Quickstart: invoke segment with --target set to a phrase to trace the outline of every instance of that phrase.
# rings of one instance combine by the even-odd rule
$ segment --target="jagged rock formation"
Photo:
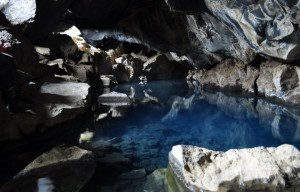
[[[199,70],[191,71],[187,78],[190,80],[196,80],[203,89],[214,89],[226,91],[236,91],[260,95],[290,104],[299,104],[299,66],[292,66],[274,61],[270,61],[262,62],[259,68],[250,65],[246,65],[236,60],[228,59],[220,63],[214,67],[208,70]]]
[[[282,145],[276,148],[268,148],[260,147],[248,149],[232,150],[224,152],[213,151],[203,148],[188,146],[183,146],[179,145],[173,147],[171,152],[169,154],[169,165],[175,175],[189,191],[245,191],[249,190],[254,191],[283,191],[287,188],[290,190],[296,190],[299,186],[299,169],[300,153],[294,146],[288,145]]]
[[[213,1],[207,0],[202,3],[195,0],[187,2],[175,0],[159,0],[153,1],[145,0],[137,2],[133,0],[129,0],[121,3],[117,1],[103,1],[90,0],[84,3],[78,0],[67,0],[56,2],[50,0],[41,2],[12,0],[1,3],[1,10],[13,25],[20,24],[23,31],[29,39],[35,42],[44,38],[51,32],[55,31],[55,27],[61,21],[74,24],[82,30],[85,38],[90,42],[95,44],[108,36],[124,41],[128,41],[143,44],[164,52],[173,51],[189,57],[191,62],[199,65],[214,64],[227,57],[236,58],[248,63],[254,59],[256,54],[291,61],[299,60],[299,1],[280,0],[258,1],[251,0],[246,2],[242,1]],[[23,7],[22,12],[16,10],[16,5]]]

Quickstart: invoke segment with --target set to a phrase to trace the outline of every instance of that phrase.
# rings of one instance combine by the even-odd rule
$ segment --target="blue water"
[[[125,93],[131,96],[133,101],[132,105],[126,106],[113,107],[107,106],[100,106],[95,116],[95,120],[99,114],[107,113],[110,110],[108,117],[94,122],[94,127],[89,128],[95,132],[95,136],[90,144],[95,151],[97,151],[97,142],[102,141],[110,142],[113,146],[112,152],[116,151],[131,160],[131,165],[135,168],[145,168],[148,172],[160,167],[166,167],[168,162],[168,153],[174,145],[193,145],[210,149],[224,151],[234,148],[246,148],[260,146],[278,146],[284,143],[292,144],[299,148],[300,146],[300,113],[299,109],[280,105],[273,103],[262,98],[246,97],[226,94],[219,92],[209,92],[197,89],[190,88],[186,82],[163,81],[165,82],[153,82],[145,85],[137,84],[132,84],[119,86],[105,92],[114,91]]]

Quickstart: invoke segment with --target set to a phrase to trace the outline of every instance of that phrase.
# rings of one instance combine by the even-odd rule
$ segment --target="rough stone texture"
[[[115,92],[111,92],[109,93],[100,95],[97,100],[98,100],[99,103],[104,105],[117,106],[128,105],[132,102],[131,101],[127,94]]]
[[[189,75],[188,77],[198,81],[203,88],[212,89],[230,90],[237,91],[243,91],[249,93],[255,93],[256,81],[259,75],[259,70],[254,67],[244,64],[237,60],[231,59],[227,59],[216,66],[208,70],[204,71],[199,71]]]
[[[73,23],[85,31],[83,35],[88,41],[96,44],[108,36],[119,40],[147,45],[163,52],[168,52],[172,51],[188,57],[191,63],[201,66],[213,65],[228,57],[239,59],[246,63],[252,62],[256,54],[291,61],[299,60],[299,22],[299,1],[279,0],[258,1],[254,0],[244,1],[240,0],[236,1],[208,0],[201,2],[194,0],[187,2],[175,0],[166,0],[156,1],[146,0],[140,1],[128,0],[121,3],[116,0],[109,1],[99,0],[89,0],[83,4],[80,0],[47,1],[26,1],[14,0],[10,1],[6,0],[0,4],[1,9],[14,25],[16,20],[27,21],[32,19],[32,23],[25,25],[21,28],[29,39],[34,41],[42,39],[52,32],[61,20]],[[23,7],[15,11],[11,14],[16,7]]]
[[[164,180],[165,180],[166,169],[158,169],[153,172],[153,173],[148,176],[147,175],[147,180],[144,189],[145,192],[154,192],[158,191],[165,192],[165,184]]]
[[[173,147],[171,152],[169,154],[169,163],[170,167],[174,173],[190,191],[236,191],[240,190],[263,191],[273,191],[271,190],[284,191],[286,187],[290,190],[297,189],[299,186],[299,180],[300,152],[294,147],[290,145],[282,145],[276,148],[266,148],[260,147],[248,149],[241,149],[239,150],[233,149],[226,152],[219,152],[197,147],[177,145]]]
[[[27,1],[19,0],[2,0],[0,3],[0,9],[1,11],[11,23],[11,24],[16,25],[32,22],[32,20],[35,16],[36,12],[36,4],[35,0],[25,0]]]
[[[36,159],[17,175],[9,182],[0,189],[0,191],[6,192],[37,191],[56,191],[60,192],[71,191],[77,192],[87,183],[93,174],[96,166],[94,158],[92,153],[88,151],[81,149],[77,147],[56,147],[50,151],[43,154]]]
[[[238,0],[233,2],[229,0],[225,1],[221,0],[205,0],[207,7],[224,23],[233,30],[236,35],[244,39],[251,48],[256,52],[266,55],[286,60],[292,60],[299,59],[299,46],[294,40],[299,39],[299,29],[298,25],[300,21],[299,16],[299,1],[280,0],[258,1],[253,0],[247,1]]]
[[[35,131],[36,126],[40,124],[45,125],[49,127],[72,119],[85,111],[85,108],[88,104],[88,90],[90,86],[85,83],[78,83],[62,81],[54,79],[42,79],[44,80],[32,82],[32,81],[28,83],[23,86],[21,92],[23,100],[30,104],[29,109],[23,112],[17,113],[12,115],[12,117],[18,125],[20,129],[26,133],[31,133]]]
[[[260,64],[260,75],[257,81],[258,94],[264,95],[266,97],[277,98],[287,103],[294,104],[299,104],[300,99],[299,90],[300,90],[299,83],[299,78],[298,74],[300,70],[295,66],[291,66],[272,61],[271,61]]]
[[[180,63],[175,61],[170,61],[166,56],[162,55],[158,55],[151,58],[146,62],[143,64],[144,68],[144,72],[147,77],[150,81],[153,80],[161,80],[180,79],[184,79],[187,75],[190,68],[187,63],[185,64]]]
[[[78,148],[79,147],[69,147],[71,148],[63,147],[57,147],[55,148],[54,148],[50,151],[43,154],[37,158],[31,163],[22,170],[16,177],[19,177],[35,169],[39,169],[40,168],[57,164],[62,164],[67,162],[78,161],[85,161],[90,162],[88,161],[93,161],[93,156],[92,152]]]

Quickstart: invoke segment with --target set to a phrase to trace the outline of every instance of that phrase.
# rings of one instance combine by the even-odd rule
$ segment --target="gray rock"
[[[94,158],[91,152],[81,149],[77,147],[56,147],[50,151],[43,154],[36,159],[17,175],[8,183],[1,188],[0,191],[6,192],[33,191],[56,191],[60,192],[71,191],[77,192],[87,183],[93,174],[96,166]]]
[[[277,62],[271,61],[260,64],[260,75],[257,81],[258,94],[264,95],[266,97],[276,98],[287,103],[294,104],[298,104],[300,100],[299,89],[300,91],[299,82],[299,78],[298,74],[299,68],[295,66],[291,66]]]
[[[228,59],[223,61],[213,68],[206,71],[202,70],[194,73],[195,74],[190,74],[188,78],[196,79],[204,89],[216,89],[236,91],[242,91],[254,94],[255,92],[256,80],[259,75],[259,70],[254,67],[246,65],[241,62],[237,60],[232,59]]]
[[[85,108],[88,104],[88,90],[90,86],[85,83],[77,83],[73,82],[61,81],[54,79],[44,79],[39,82],[30,82],[22,87],[22,96],[24,100],[30,104],[30,108],[23,114],[17,113],[13,115],[15,119],[19,122],[23,121],[30,123],[28,119],[24,121],[23,116],[33,120],[30,124],[26,124],[20,123],[19,125],[22,131],[27,129],[23,129],[25,125],[28,127],[35,128],[39,124],[45,125],[49,127],[72,119],[85,111]]]
[[[98,97],[98,103],[105,105],[114,106],[123,106],[130,105],[131,101],[127,94],[115,92],[110,92],[112,93],[103,94]]]
[[[234,31],[236,35],[244,39],[247,43],[255,52],[281,59],[288,60],[295,60],[299,59],[299,55],[295,55],[295,53],[299,53],[299,45],[293,43],[293,39],[299,38],[299,27],[294,27],[295,24],[299,22],[299,18],[295,18],[296,14],[299,10],[297,6],[298,1],[293,1],[293,4],[286,0],[280,1],[276,0],[264,1],[255,1],[251,0],[246,2],[241,0],[235,2],[218,0],[217,1],[211,0],[206,0],[205,2],[208,8],[223,22]]]
[[[283,191],[287,188],[292,191],[299,188],[299,178],[300,152],[294,147],[290,145],[282,145],[276,148],[269,148],[259,147],[247,149],[242,149],[238,150],[234,149],[224,152],[213,151],[203,148],[179,145],[173,147],[172,151],[169,154],[169,164],[176,177],[181,180],[184,186],[191,191],[242,191],[246,190],[257,191]]]
[[[13,0],[7,1],[9,0],[3,0],[0,5],[0,9],[9,21],[14,25],[18,25],[26,23],[30,23],[35,16],[36,14],[36,4],[35,0],[32,0],[21,2],[18,0]]]
[[[162,192],[166,191],[165,184],[165,179],[166,169],[158,169],[153,172],[153,173],[148,176],[147,175],[147,180],[144,189],[145,192],[153,192],[160,191]]]
[[[177,62],[173,60],[169,60],[166,55],[156,55],[151,58],[146,62],[144,64],[144,68],[143,70],[148,80],[162,80],[179,79],[183,79],[187,76],[189,68],[190,69],[191,69],[188,64],[189,63],[182,64],[184,63]]]

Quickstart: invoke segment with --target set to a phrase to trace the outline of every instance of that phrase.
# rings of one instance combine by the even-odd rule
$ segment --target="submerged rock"
[[[147,175],[147,180],[145,184],[144,191],[147,192],[154,192],[159,191],[163,192],[166,191],[165,186],[165,179],[166,169],[158,169],[153,172],[153,173],[148,176]]]
[[[84,186],[94,173],[95,167],[95,161],[92,153],[88,151],[81,149],[77,147],[56,147],[50,151],[43,154],[36,159],[26,167],[18,174],[8,183],[1,188],[0,191],[4,192],[33,191],[55,191],[59,192],[72,191],[77,192]]]
[[[294,146],[288,145],[282,145],[276,148],[269,148],[259,147],[247,149],[233,149],[226,152],[220,152],[192,146],[177,145],[173,147],[171,152],[169,154],[169,162],[170,168],[174,173],[175,177],[179,179],[185,187],[191,191],[242,191],[246,190],[257,191],[283,191],[288,188],[290,190],[295,190],[299,188],[299,178],[300,174],[299,170],[300,166],[300,153]]]

